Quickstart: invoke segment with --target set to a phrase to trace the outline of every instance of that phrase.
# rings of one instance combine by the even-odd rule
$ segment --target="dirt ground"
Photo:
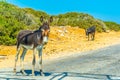
[[[72,54],[76,54],[81,52],[93,50],[101,48],[112,45],[117,44],[119,44],[120,42],[120,32],[117,32],[111,31],[108,33],[103,33],[105,32],[100,33],[96,32],[95,39],[94,41],[88,41],[85,35],[85,33],[84,29],[81,29],[77,27],[72,27],[68,26],[64,27],[65,26],[61,26],[59,27],[51,27],[49,42],[48,43],[43,50],[43,59],[52,59],[68,55]],[[0,68],[12,67],[14,66],[14,62],[16,51],[16,46],[5,46],[1,45],[0,48]],[[25,62],[31,62],[32,60],[32,50],[29,50],[27,53],[26,57],[25,58]],[[18,60],[18,66],[19,64],[20,60],[19,62]]]

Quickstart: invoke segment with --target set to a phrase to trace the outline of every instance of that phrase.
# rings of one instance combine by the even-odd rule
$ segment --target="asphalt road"
[[[76,54],[65,57],[60,58],[53,60],[43,60],[44,72],[45,76],[44,77],[40,76],[37,65],[36,66],[35,76],[30,76],[31,72],[31,64],[26,64],[25,67],[26,73],[28,74],[27,76],[23,76],[19,71],[19,67],[18,66],[17,75],[16,75],[12,72],[12,68],[1,69],[0,72],[0,80],[29,80],[27,79],[32,80],[120,80],[120,44],[117,45],[115,45],[107,47],[97,50],[95,50],[87,52],[83,52],[79,54]]]

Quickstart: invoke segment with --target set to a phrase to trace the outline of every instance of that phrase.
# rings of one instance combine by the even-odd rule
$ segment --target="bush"
[[[120,24],[118,24],[114,22],[105,22],[105,23],[109,30],[119,31],[120,29]]]

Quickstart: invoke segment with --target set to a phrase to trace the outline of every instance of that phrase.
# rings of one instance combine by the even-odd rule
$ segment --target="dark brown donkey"
[[[86,36],[88,36],[88,42],[90,39],[89,40],[90,36],[91,34],[91,40],[94,40],[96,28],[97,27],[93,26],[91,27],[90,27],[85,30]]]
[[[33,56],[32,67],[33,65],[32,71],[32,75],[34,75],[34,69],[36,60],[35,57],[36,51],[38,51],[39,61],[41,75],[44,75],[42,71],[42,51],[43,47],[48,41],[49,34],[50,30],[49,23],[53,21],[53,19],[54,18],[50,17],[49,21],[44,21],[43,17],[41,15],[40,21],[43,23],[38,30],[35,31],[25,30],[20,31],[20,32],[17,37],[17,52],[15,58],[15,62],[14,71],[16,74],[16,64],[18,60],[18,58],[20,51],[21,46],[23,49],[23,51],[20,57],[21,66],[21,70],[22,74],[26,75],[25,71],[24,70],[24,64],[23,66],[24,62],[24,58],[28,49],[32,49],[33,51]]]

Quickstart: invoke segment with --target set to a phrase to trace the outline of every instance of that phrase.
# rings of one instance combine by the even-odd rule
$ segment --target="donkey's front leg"
[[[44,76],[44,74],[42,70],[42,66],[43,68],[42,63],[42,51],[43,47],[42,47],[38,50],[39,60],[39,66],[41,75]]]
[[[93,34],[93,41],[95,37],[95,31]]]
[[[32,76],[36,75],[34,73],[35,64],[36,62],[35,55],[35,49],[33,49],[33,56],[32,67]]]
[[[90,34],[88,32],[88,42],[89,40]]]

